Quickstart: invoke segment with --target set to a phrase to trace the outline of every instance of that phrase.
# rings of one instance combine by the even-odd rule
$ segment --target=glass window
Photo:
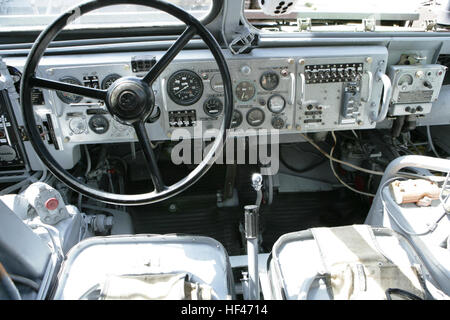
[[[29,30],[42,29],[49,24],[54,21],[56,17],[78,4],[86,2],[86,0],[0,0],[0,28],[4,30]],[[146,26],[180,24],[180,21],[166,13],[148,7],[132,5],[116,5],[96,10],[91,12],[72,22],[66,29],[97,27],[119,27]],[[206,17],[212,9],[213,0],[167,0],[172,3],[184,9],[199,19]]]

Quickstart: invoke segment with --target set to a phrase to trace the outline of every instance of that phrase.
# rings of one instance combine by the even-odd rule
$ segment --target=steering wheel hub
[[[153,111],[155,100],[153,91],[149,85],[138,78],[134,77],[126,77],[116,80],[108,90],[106,104],[108,109],[111,114],[120,120],[130,124],[148,117]]]

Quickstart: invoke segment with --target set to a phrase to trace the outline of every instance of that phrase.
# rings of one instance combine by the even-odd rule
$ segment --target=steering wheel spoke
[[[151,145],[150,140],[148,136],[146,130],[144,121],[138,121],[133,124],[135,129],[139,142],[142,147],[150,172],[151,178],[155,187],[156,192],[160,192],[166,189],[166,187],[164,184],[161,173],[158,166],[156,156]]]
[[[30,82],[31,86],[46,89],[62,91],[87,97],[95,99],[105,100],[107,96],[107,91],[88,87],[81,86],[73,84],[66,83],[59,81],[50,80],[37,77],[31,77]]]
[[[165,69],[176,56],[194,36],[197,32],[196,27],[190,24],[181,35],[172,45],[168,50],[161,58],[148,72],[143,79],[146,82],[151,85]]]

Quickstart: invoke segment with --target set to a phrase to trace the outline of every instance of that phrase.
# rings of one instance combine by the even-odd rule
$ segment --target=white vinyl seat
[[[97,237],[84,240],[70,250],[60,272],[59,282],[53,299],[230,299],[234,297],[234,290],[230,264],[227,252],[220,243],[213,239],[205,237],[172,235],[135,235],[131,236]]]
[[[411,293],[417,298],[425,299],[429,297],[424,281],[430,281],[421,261],[412,247],[404,237],[387,228],[375,228],[365,225],[354,225],[345,227],[325,228],[315,228],[286,234],[280,237],[274,245],[268,263],[268,270],[273,299],[303,300],[352,299],[389,299],[387,290],[401,289],[400,299]]]

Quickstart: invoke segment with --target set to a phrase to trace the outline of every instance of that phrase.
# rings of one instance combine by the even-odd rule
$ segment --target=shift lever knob
[[[254,173],[251,178],[252,182],[252,187],[253,187],[255,191],[260,191],[262,187],[263,179],[261,174],[259,173]]]

